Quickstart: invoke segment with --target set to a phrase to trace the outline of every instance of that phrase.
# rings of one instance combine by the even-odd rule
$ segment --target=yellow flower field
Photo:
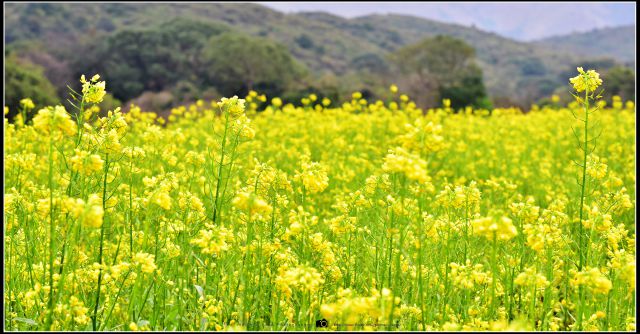
[[[422,111],[393,85],[386,101],[365,101],[359,93],[343,105],[312,95],[298,107],[251,92],[247,97],[205,101],[174,109],[166,119],[133,106],[126,114],[114,109],[99,117],[96,105],[110,88],[97,76],[83,82],[82,92],[74,92],[74,111],[60,106],[35,111],[26,100],[22,111],[37,114],[30,123],[5,121],[5,230],[5,329],[10,330],[442,330],[618,330],[635,331],[635,116],[634,102],[596,101],[594,74],[582,71],[572,82],[580,98],[566,106],[535,107],[526,114],[517,109],[457,110],[446,107]]]

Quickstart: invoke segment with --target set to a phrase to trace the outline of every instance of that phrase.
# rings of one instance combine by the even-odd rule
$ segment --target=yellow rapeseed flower
[[[477,235],[482,236],[490,240],[497,238],[497,240],[509,240],[518,234],[516,227],[513,224],[511,219],[503,216],[496,221],[494,217],[485,217],[472,220],[473,233]]]
[[[279,108],[281,107],[283,103],[281,98],[277,97],[274,97],[271,101],[271,103],[274,107]]]
[[[33,124],[34,128],[46,134],[57,133],[61,133],[70,136],[75,135],[77,131],[77,126],[63,106],[57,105],[59,106],[44,108],[39,110],[37,115],[33,118]]]
[[[329,178],[328,178],[326,170],[322,165],[317,162],[311,162],[308,157],[303,157],[301,164],[301,171],[296,172],[295,178],[301,180],[305,188],[305,191],[309,193],[318,193],[323,191],[328,185]]]
[[[90,81],[86,81],[84,75],[81,76],[82,92],[84,99],[87,103],[101,103],[106,93],[105,89],[106,87],[106,82],[102,81],[98,82],[100,76],[97,74],[92,77]]]
[[[132,260],[135,264],[140,266],[142,272],[147,273],[151,273],[155,271],[157,267],[154,260],[155,256],[154,255],[142,252],[136,253]]]
[[[25,98],[20,100],[20,105],[27,109],[32,109],[36,106],[30,98]]]
[[[420,183],[428,182],[429,178],[426,171],[427,166],[426,162],[417,155],[407,151],[403,148],[399,147],[392,150],[385,156],[382,168],[385,172],[389,172],[393,173],[396,172],[405,174],[408,179],[417,181]]]
[[[237,118],[244,114],[245,110],[245,99],[240,99],[236,96],[231,97],[233,98],[229,98],[223,97],[218,103],[217,101],[217,106],[224,112],[228,113],[232,119]]]
[[[590,92],[594,92],[597,87],[601,85],[603,81],[599,78],[599,74],[594,70],[588,70],[586,73],[581,66],[577,68],[579,75],[570,79],[570,83],[572,84],[574,88],[577,92],[581,92],[587,90]]]

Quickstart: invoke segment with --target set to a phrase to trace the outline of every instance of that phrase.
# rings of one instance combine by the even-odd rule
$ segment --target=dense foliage
[[[604,76],[604,80],[606,80],[608,84],[607,89],[604,93],[605,98],[613,98],[613,96],[618,96],[625,100],[631,100],[635,101],[635,73],[632,69],[624,67],[616,66],[609,70]]]
[[[294,80],[299,80],[304,74],[304,70],[292,57],[284,46],[267,40],[236,33],[224,33],[209,40],[203,54],[206,71],[205,76],[211,84],[217,87],[220,92],[229,95],[242,93],[246,94],[251,90],[257,89],[271,95],[280,95],[287,89],[292,89],[291,85]]]
[[[203,86],[205,75],[209,75],[200,56],[210,36],[223,32],[227,29],[221,26],[202,22],[176,19],[155,29],[135,30],[123,30],[105,39],[96,40],[86,45],[80,56],[74,58],[73,68],[78,76],[82,73],[104,73],[106,79],[119,84],[112,91],[115,98],[125,101],[137,97],[145,91],[160,91],[174,87],[182,81],[187,81],[198,86]]]
[[[5,106],[9,107],[10,113],[5,117],[12,118],[18,114],[21,109],[20,100],[25,97],[29,97],[36,103],[38,107],[43,107],[47,105],[53,105],[59,101],[54,87],[44,75],[42,68],[29,63],[21,62],[14,57],[5,58],[4,98]]]
[[[445,36],[437,36],[432,38],[428,38],[418,43],[404,47],[396,51],[392,58],[407,80],[405,85],[412,96],[417,96],[421,98],[422,105],[433,105],[435,101],[440,101],[446,98],[452,100],[454,108],[459,108],[467,106],[486,107],[483,103],[487,98],[483,82],[481,69],[475,64],[475,49],[461,40]]]

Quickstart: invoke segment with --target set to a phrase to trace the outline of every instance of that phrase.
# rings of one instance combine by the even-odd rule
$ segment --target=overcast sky
[[[438,3],[403,2],[382,3],[378,2],[364,3],[328,3],[260,2],[264,5],[283,12],[314,11],[323,11],[348,18],[377,13],[381,14],[390,13],[406,14],[468,26],[474,25],[483,30],[495,32],[504,36],[525,41],[557,35],[586,31],[596,28],[635,24],[636,2],[625,2],[609,3],[605,2],[559,3],[524,3],[520,2],[508,3],[475,3],[471,2],[457,3],[438,2]]]

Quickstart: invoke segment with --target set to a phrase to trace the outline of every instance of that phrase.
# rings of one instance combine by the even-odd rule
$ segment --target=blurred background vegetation
[[[66,101],[68,84],[77,89],[79,75],[99,73],[107,83],[107,105],[127,107],[132,102],[144,108],[160,111],[201,98],[210,99],[233,95],[243,96],[251,89],[297,104],[303,96],[312,92],[337,102],[348,99],[353,91],[361,91],[365,98],[389,98],[388,86],[394,82],[423,108],[439,105],[443,98],[450,98],[454,107],[519,106],[526,110],[532,103],[542,103],[554,93],[566,101],[570,99],[567,80],[578,66],[598,69],[606,83],[605,99],[619,94],[624,99],[635,99],[635,26],[609,28],[549,38],[528,43],[517,41],[472,28],[403,15],[371,15],[350,19],[319,12],[285,14],[256,4],[244,4],[22,3],[5,4],[5,104],[14,114],[21,98],[30,96],[38,106]]]

